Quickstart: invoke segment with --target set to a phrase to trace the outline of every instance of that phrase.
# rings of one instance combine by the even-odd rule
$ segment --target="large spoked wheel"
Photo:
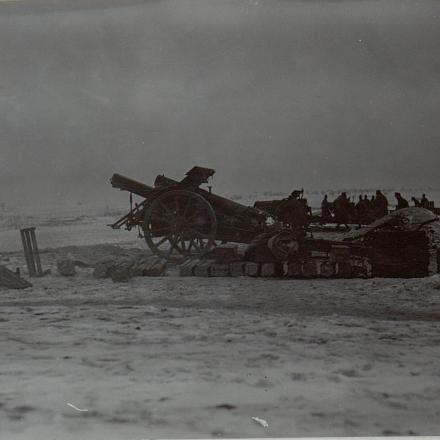
[[[214,244],[217,231],[217,220],[216,215],[210,203],[197,193],[185,190],[172,190],[163,193],[153,200],[145,211],[144,226],[145,239],[149,247],[157,255],[169,259],[195,257],[200,256],[209,251]]]

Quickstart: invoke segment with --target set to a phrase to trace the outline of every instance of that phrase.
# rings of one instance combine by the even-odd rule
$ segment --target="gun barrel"
[[[116,173],[110,179],[112,187],[116,188],[136,194],[142,197],[146,198],[150,192],[154,190],[154,188],[144,184],[138,181]]]

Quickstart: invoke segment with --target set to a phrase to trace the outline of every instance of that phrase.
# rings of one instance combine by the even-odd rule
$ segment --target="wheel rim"
[[[209,202],[197,193],[184,190],[174,190],[165,192],[153,200],[146,210],[144,224],[145,240],[152,251],[156,254],[167,259],[200,256],[207,252],[213,246],[217,230],[217,222],[215,213]]]

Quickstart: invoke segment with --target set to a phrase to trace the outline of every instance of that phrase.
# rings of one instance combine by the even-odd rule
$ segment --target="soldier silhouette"
[[[341,195],[336,198],[334,202],[335,221],[337,224],[336,229],[338,230],[341,224],[345,225],[346,229],[350,229],[348,225],[349,213],[349,200],[346,193],[342,191]]]
[[[331,222],[332,218],[332,216],[330,206],[330,201],[329,203],[328,198],[327,193],[321,203],[321,223],[326,223]]]
[[[399,192],[396,192],[395,195],[396,200],[397,198],[397,203],[396,210],[397,210],[409,207],[409,205],[408,201],[404,198],[403,198]]]
[[[427,195],[423,194],[420,202],[420,206],[427,209],[429,208],[429,201],[426,196]]]
[[[375,205],[375,210],[378,218],[388,215],[388,201],[387,199],[380,190],[376,190]]]

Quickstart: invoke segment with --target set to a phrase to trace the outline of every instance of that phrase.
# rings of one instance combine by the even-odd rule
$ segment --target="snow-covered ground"
[[[52,268],[52,273],[40,279],[32,279],[33,288],[20,291],[0,290],[0,439],[122,439],[140,439],[155,437],[211,437],[436,434],[440,432],[440,276],[423,279],[315,280],[280,280],[243,278],[180,278],[171,270],[168,276],[135,278],[127,283],[116,284],[109,280],[94,279],[89,268],[80,269],[76,276],[67,278],[56,275],[56,259],[67,254],[88,261],[118,252],[115,242],[127,247],[144,247],[134,232],[115,231],[105,227],[108,217],[96,215],[76,222],[37,226],[43,268]],[[26,272],[18,232],[4,227],[0,232],[0,263]],[[258,417],[269,422],[266,429],[251,418]]]

